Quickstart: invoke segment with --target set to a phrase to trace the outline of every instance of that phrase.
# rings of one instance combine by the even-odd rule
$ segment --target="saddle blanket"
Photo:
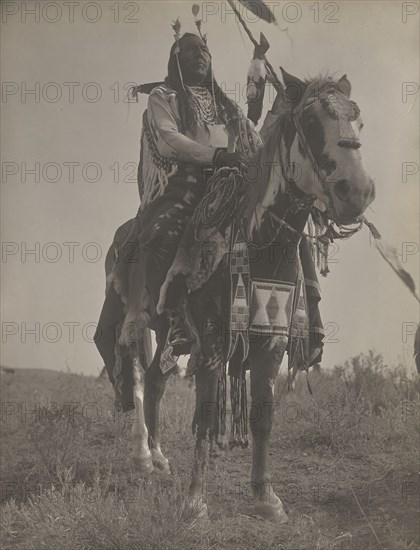
[[[293,281],[252,278],[251,274],[248,247],[243,238],[240,230],[234,230],[232,234],[232,240],[229,260],[231,285],[230,328],[230,341],[227,360],[242,346],[243,361],[247,358],[249,351],[249,341],[252,336],[259,335],[283,339],[288,346],[289,354],[289,368],[291,368],[290,353],[292,347],[295,356],[298,350],[298,357],[294,357],[293,363],[300,362],[299,369],[309,367],[309,326],[308,301],[304,275],[300,255],[296,258],[296,277]]]

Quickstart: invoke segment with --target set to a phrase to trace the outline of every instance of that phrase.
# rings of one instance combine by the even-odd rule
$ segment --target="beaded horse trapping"
[[[360,115],[360,110],[356,103],[352,101],[344,94],[336,89],[328,89],[320,94],[320,100],[322,105],[331,116],[339,121],[339,138],[338,145],[342,147],[358,148],[361,146],[360,142],[353,129],[350,122],[357,120]]]

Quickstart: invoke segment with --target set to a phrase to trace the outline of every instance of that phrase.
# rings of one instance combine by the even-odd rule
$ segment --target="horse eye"
[[[312,116],[310,117],[306,120],[306,124],[309,126],[313,125],[315,122],[315,118]]]

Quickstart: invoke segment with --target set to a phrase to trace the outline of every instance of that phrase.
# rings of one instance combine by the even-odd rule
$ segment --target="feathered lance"
[[[242,0],[241,3],[259,17],[262,18],[268,22],[275,22],[274,16],[267,6],[263,2],[259,1],[257,7],[260,9],[256,9],[254,2],[249,2]],[[270,47],[264,36],[264,42],[265,51],[260,58],[264,60],[267,70],[270,75],[272,83],[278,93],[284,94],[284,90],[283,86],[278,77],[274,69],[264,54]],[[227,0],[238,19],[257,51],[259,49],[260,51],[263,43],[258,43],[241,14],[235,5],[234,0]]]
[[[247,92],[246,92],[248,107],[247,117],[256,125],[258,122],[262,114],[267,76],[267,70],[264,58],[265,53],[268,49],[269,45],[263,34],[261,32],[259,46],[255,48],[254,55],[249,68],[247,78]]]
[[[263,0],[238,0],[240,4],[241,4],[259,18],[269,23],[273,23],[278,24],[273,13],[265,4]]]
[[[269,43],[261,33],[260,43],[255,39],[242,16],[236,7],[233,0],[228,0],[229,3],[248,36],[255,47],[255,52],[254,59],[262,60],[270,76],[271,81],[277,92],[284,96],[284,88],[272,66],[266,58],[265,53],[269,47]],[[269,23],[273,22],[276,23],[275,17],[269,8],[260,0],[239,0],[245,7],[260,18]],[[193,4],[192,11],[198,31],[204,42],[207,42],[207,36],[202,33],[202,20],[197,17],[201,7],[197,4]],[[132,97],[137,98],[137,93],[144,93],[148,94],[155,85],[163,84],[159,83],[146,84],[132,87],[131,92]],[[175,32],[175,41],[179,39],[181,26],[178,18],[173,24],[172,27]]]

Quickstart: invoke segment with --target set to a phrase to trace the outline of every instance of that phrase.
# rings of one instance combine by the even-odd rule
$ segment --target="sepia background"
[[[140,97],[138,103],[125,101],[129,84],[159,81],[165,77],[169,50],[173,41],[172,21],[179,15],[183,31],[195,32],[190,1],[156,1],[132,2],[75,2],[73,15],[65,2],[51,2],[47,11],[44,2],[2,2],[1,63],[2,96],[1,115],[2,204],[1,208],[2,250],[2,366],[65,370],[95,375],[103,364],[91,340],[104,298],[104,256],[117,227],[136,214],[139,201],[136,180],[142,114],[148,97]],[[367,168],[377,184],[377,198],[366,214],[390,244],[396,247],[407,270],[418,280],[419,200],[418,171],[418,16],[411,14],[416,3],[387,1],[347,2],[268,2],[278,18],[278,27],[246,18],[256,37],[262,30],[272,46],[267,55],[274,67],[281,67],[301,78],[326,72],[339,77],[346,72],[353,88],[353,99],[359,104],[364,122],[362,152]],[[327,331],[323,365],[327,368],[356,354],[375,348],[391,366],[401,359],[410,373],[413,369],[412,352],[414,328],[418,320],[418,304],[374,249],[366,228],[346,242],[340,242],[331,259],[331,274],[321,281],[323,296],[320,308]],[[218,82],[246,110],[244,84],[253,49],[223,2],[203,2],[204,24]],[[267,108],[274,97],[267,93]]]

